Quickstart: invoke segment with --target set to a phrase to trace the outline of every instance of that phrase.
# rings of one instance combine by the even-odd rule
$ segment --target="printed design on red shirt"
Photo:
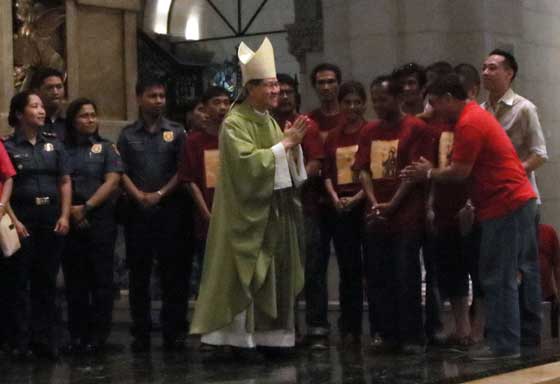
[[[207,188],[215,188],[219,171],[219,150],[204,150],[204,159],[205,179],[205,183]]]
[[[354,163],[356,153],[358,149],[358,145],[351,145],[353,146],[338,147],[336,150],[337,183],[339,185],[345,185],[355,183],[354,177],[354,173],[351,168]]]
[[[394,178],[398,177],[398,164],[397,159],[399,140],[375,140],[371,142],[370,159],[371,159],[370,166],[372,177],[372,179]]]
[[[440,168],[444,168],[450,166],[451,160],[454,138],[454,132],[442,132],[439,142],[438,158],[439,164],[438,162]]]

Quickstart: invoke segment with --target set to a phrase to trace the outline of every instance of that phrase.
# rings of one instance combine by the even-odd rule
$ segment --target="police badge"
[[[165,142],[172,142],[174,138],[174,133],[171,131],[167,131],[163,132],[163,138]]]
[[[100,144],[94,144],[91,148],[91,152],[95,154],[101,153],[102,151],[102,145]]]

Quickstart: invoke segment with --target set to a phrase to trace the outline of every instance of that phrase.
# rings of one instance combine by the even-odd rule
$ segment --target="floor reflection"
[[[152,353],[138,356],[131,354],[128,348],[128,333],[124,330],[117,330],[111,339],[113,343],[105,355],[96,357],[64,357],[56,364],[40,361],[29,363],[13,363],[4,355],[0,353],[0,382],[4,384],[68,384],[110,383],[119,384],[137,383],[148,384],[202,383],[253,384],[328,383],[345,383],[370,384],[385,383],[398,384],[427,383],[456,383],[558,360],[560,356],[560,344],[550,341],[540,349],[527,350],[521,359],[496,363],[474,363],[461,354],[434,349],[430,349],[425,356],[375,355],[363,350],[339,350],[335,346],[324,352],[298,351],[293,355],[275,361],[269,360],[259,363],[232,361],[207,361],[197,351],[197,341],[193,338],[189,343],[189,347],[184,353],[168,354],[161,349],[161,340],[155,338]]]

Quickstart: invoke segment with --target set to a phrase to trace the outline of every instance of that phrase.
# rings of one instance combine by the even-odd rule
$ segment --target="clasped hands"
[[[282,143],[286,150],[296,146],[301,143],[309,126],[310,121],[309,117],[303,115],[299,115],[293,123],[287,122],[284,128],[284,137]]]

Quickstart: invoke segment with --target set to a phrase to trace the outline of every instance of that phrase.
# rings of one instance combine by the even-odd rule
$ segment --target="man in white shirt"
[[[494,115],[506,131],[520,158],[535,191],[539,197],[537,204],[541,203],[538,189],[536,183],[534,171],[542,165],[548,159],[544,135],[540,124],[536,106],[530,101],[514,92],[510,86],[517,75],[518,65],[513,55],[503,50],[497,49],[489,54],[482,66],[482,76],[484,88],[489,91],[488,100],[482,103],[482,107]]]

